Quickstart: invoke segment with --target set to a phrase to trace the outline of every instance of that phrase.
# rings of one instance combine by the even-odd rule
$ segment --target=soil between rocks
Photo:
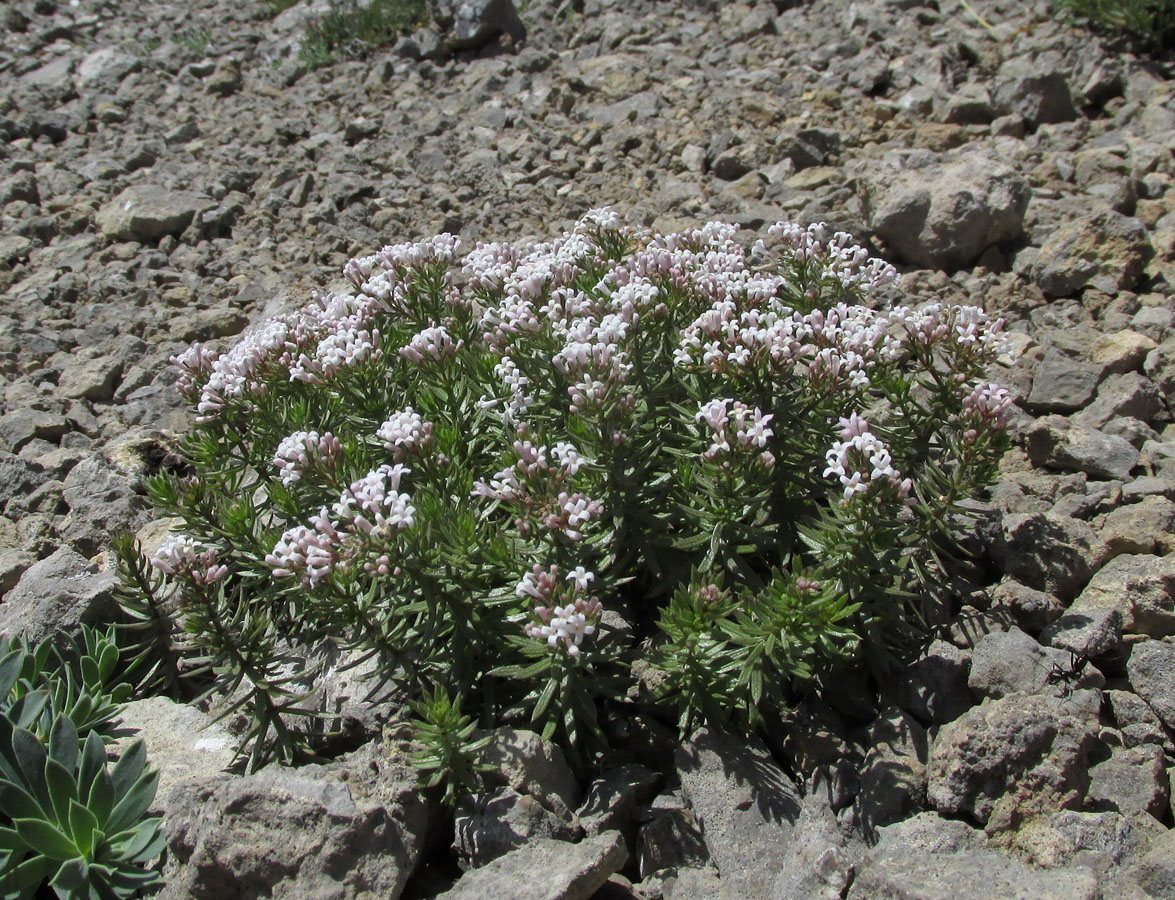
[[[1175,753],[1172,562],[1175,545],[1175,158],[1175,90],[1170,62],[1058,20],[1046,4],[892,0],[712,4],[631,0],[523,6],[526,41],[500,40],[474,51],[431,52],[445,36],[428,32],[309,73],[295,54],[310,6],[306,0],[278,16],[261,0],[134,3],[21,1],[0,10],[0,390],[0,628],[26,627],[23,610],[81,574],[100,583],[108,534],[151,522],[142,478],[174,461],[170,448],[187,423],[166,360],[195,340],[229,340],[258,318],[307,300],[310,290],[343,286],[342,263],[388,243],[449,230],[466,241],[542,239],[570,226],[585,209],[610,205],[628,222],[668,231],[716,218],[739,223],[750,241],[779,219],[829,222],[903,267],[902,299],[977,303],[1008,318],[1018,354],[995,377],[1016,393],[1015,440],[987,503],[992,524],[975,539],[993,574],[870,722],[824,706],[800,710],[783,745],[805,800],[748,825],[723,818],[739,788],[725,776],[766,750],[717,744],[703,733],[686,745],[669,782],[652,789],[631,771],[608,801],[631,810],[586,832],[623,831],[632,863],[607,839],[584,851],[558,896],[967,897],[1175,897],[1169,770]],[[494,824],[515,836],[480,896],[509,896],[521,873],[553,865],[550,841],[580,835],[518,811],[538,789],[513,783]],[[344,879],[263,869],[273,896],[370,896]],[[240,864],[196,841],[189,850],[193,897]],[[421,842],[395,864],[406,870],[437,854]],[[458,840],[460,858],[484,860]],[[380,888],[397,896],[407,878]]]

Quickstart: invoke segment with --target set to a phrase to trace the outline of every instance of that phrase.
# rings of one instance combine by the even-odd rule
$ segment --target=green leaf
[[[45,778],[52,804],[52,808],[56,822],[60,824],[65,824],[69,822],[69,814],[70,804],[78,800],[77,786],[73,773],[69,771],[54,759],[50,758],[46,763],[45,770]]]
[[[140,819],[149,808],[154,799],[157,787],[158,773],[153,770],[144,773],[117,803],[106,823],[108,832],[116,832],[124,830]],[[117,771],[114,779],[117,787]]]
[[[112,769],[112,777],[116,795],[121,797],[125,795],[137,781],[142,774],[146,764],[146,749],[143,740],[138,740],[125,750]],[[103,751],[103,765],[106,759]]]
[[[87,897],[90,878],[90,868],[88,862],[84,859],[78,858],[69,860],[60,866],[56,874],[48,883],[57,891],[59,898],[64,890],[66,896]]]
[[[88,858],[94,849],[94,839],[99,827],[98,820],[87,807],[71,799],[69,806],[69,820],[73,841],[84,856]]]
[[[87,791],[86,786],[94,783],[98,778],[100,773],[104,773],[107,759],[105,747],[99,733],[91,731],[87,736],[83,747],[81,764],[78,781],[81,791]],[[117,790],[116,786],[112,783],[112,787]]]
[[[9,695],[19,679],[25,656],[25,652],[21,649],[14,649],[3,657],[0,661],[0,698],[5,698]]]
[[[79,747],[79,741],[78,732],[72,720],[67,716],[61,715],[55,719],[49,737],[49,756],[71,773],[76,769]]]
[[[66,860],[75,858],[79,855],[78,849],[68,837],[61,831],[42,819],[33,819],[19,818],[13,820],[13,824],[20,836],[34,850],[51,859]]]

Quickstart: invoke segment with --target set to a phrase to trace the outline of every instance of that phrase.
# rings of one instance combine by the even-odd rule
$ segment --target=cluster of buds
[[[283,485],[288,486],[297,482],[310,470],[330,470],[336,467],[342,455],[342,444],[330,431],[321,435],[316,431],[298,431],[283,439],[276,449],[273,461]]]
[[[418,365],[436,362],[454,357],[464,347],[464,340],[455,341],[443,325],[428,327],[414,335],[408,344],[400,348],[399,355]]]
[[[1006,426],[1007,412],[1013,401],[1009,391],[994,383],[984,383],[977,386],[962,402],[964,419],[971,425],[963,434],[963,440],[967,443],[974,443],[978,438],[980,430],[1000,429]]]
[[[382,424],[377,431],[376,435],[386,449],[392,452],[394,461],[399,462],[428,448],[433,444],[433,423],[423,421],[420,415],[410,406],[393,415]]]
[[[729,399],[716,399],[700,405],[695,419],[706,426],[712,441],[703,455],[706,460],[713,460],[736,451],[760,451],[760,461],[764,468],[770,468],[775,464],[774,456],[765,449],[774,432],[767,425],[774,418],[773,414],[764,415],[759,408],[752,409],[742,402]]]
[[[173,535],[154,554],[151,561],[153,567],[171,577],[189,581],[200,586],[206,586],[222,580],[227,573],[227,567],[217,562],[217,550],[203,545],[188,535]]]
[[[589,595],[589,586],[596,576],[579,565],[560,581],[558,567],[553,565],[546,569],[537,563],[532,571],[525,575],[516,588],[516,596],[539,602],[533,609],[533,620],[525,625],[525,633],[534,640],[545,642],[552,650],[565,652],[572,657],[578,656],[584,639],[595,634],[604,607],[597,597]]]
[[[896,269],[882,260],[871,257],[866,249],[855,244],[851,235],[845,232],[835,232],[830,237],[826,223],[814,223],[805,228],[793,222],[779,222],[768,229],[768,234],[781,240],[794,260],[816,267],[816,278],[836,280],[845,288],[856,288],[867,294],[899,279]]]
[[[824,477],[837,476],[843,489],[845,502],[855,495],[866,492],[872,485],[885,484],[891,486],[899,498],[904,499],[908,497],[912,488],[910,479],[902,479],[900,473],[893,466],[889,450],[869,429],[867,421],[854,413],[850,417],[839,419],[842,440],[835,442],[826,455],[828,466],[824,472]]]

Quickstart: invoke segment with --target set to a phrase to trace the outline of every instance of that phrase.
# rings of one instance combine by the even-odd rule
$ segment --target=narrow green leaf
[[[66,860],[79,856],[77,848],[63,832],[42,819],[31,819],[19,818],[12,821],[20,836],[34,850],[51,859]]]

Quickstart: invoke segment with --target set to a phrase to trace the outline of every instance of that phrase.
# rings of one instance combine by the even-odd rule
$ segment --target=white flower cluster
[[[824,477],[837,476],[843,488],[845,501],[850,500],[856,494],[865,492],[874,484],[885,483],[893,487],[899,497],[907,498],[913,485],[909,479],[902,480],[900,474],[893,466],[889,449],[869,429],[868,421],[853,413],[850,417],[840,419],[842,440],[835,442],[826,455],[828,466],[824,472]]]
[[[815,223],[805,228],[792,222],[779,222],[768,229],[769,235],[780,238],[796,260],[815,265],[820,277],[835,279],[845,288],[857,288],[868,294],[885,285],[898,281],[899,276],[895,268],[885,261],[870,257],[867,250],[853,243],[852,235],[844,232],[835,232],[829,237],[826,223]]]
[[[377,431],[376,435],[386,449],[392,452],[394,461],[398,462],[430,446],[433,438],[433,424],[423,421],[422,417],[410,406],[394,414],[381,425]]]
[[[273,461],[283,485],[288,486],[300,480],[305,473],[313,468],[322,469],[330,469],[336,466],[342,454],[342,444],[330,431],[321,435],[316,431],[298,431],[284,438],[277,447]]]
[[[399,355],[418,365],[434,362],[454,357],[464,345],[464,341],[459,339],[455,343],[445,326],[430,326],[415,334],[410,342],[399,350]]]
[[[772,414],[764,415],[759,408],[752,409],[744,403],[730,399],[716,399],[700,405],[695,420],[707,427],[712,443],[704,455],[706,459],[714,459],[735,449],[763,450],[774,433],[767,425],[774,418]],[[765,466],[773,465],[774,459],[769,452],[763,452],[761,459]]]
[[[529,597],[540,602],[533,610],[534,619],[525,626],[526,634],[533,639],[544,642],[553,650],[561,649],[573,657],[579,655],[584,639],[594,634],[604,608],[597,597],[587,595],[589,585],[595,578],[595,574],[578,565],[563,581],[572,582],[569,588],[560,583],[558,567],[553,565],[545,570],[537,563],[531,572],[526,574],[515,589],[516,596]]]
[[[399,491],[401,480],[409,470],[401,465],[383,465],[348,486],[329,510],[325,507],[309,519],[310,526],[298,525],[283,533],[266,559],[277,576],[298,575],[306,587],[313,587],[336,568],[348,566],[358,559],[374,555],[376,559],[370,568],[385,574],[391,566],[385,550],[397,533],[414,525],[416,511],[408,494]]]
[[[227,573],[227,566],[217,563],[217,550],[205,546],[189,536],[180,534],[170,537],[153,555],[151,563],[155,568],[170,576],[188,580],[197,585],[205,586],[220,581]]]

